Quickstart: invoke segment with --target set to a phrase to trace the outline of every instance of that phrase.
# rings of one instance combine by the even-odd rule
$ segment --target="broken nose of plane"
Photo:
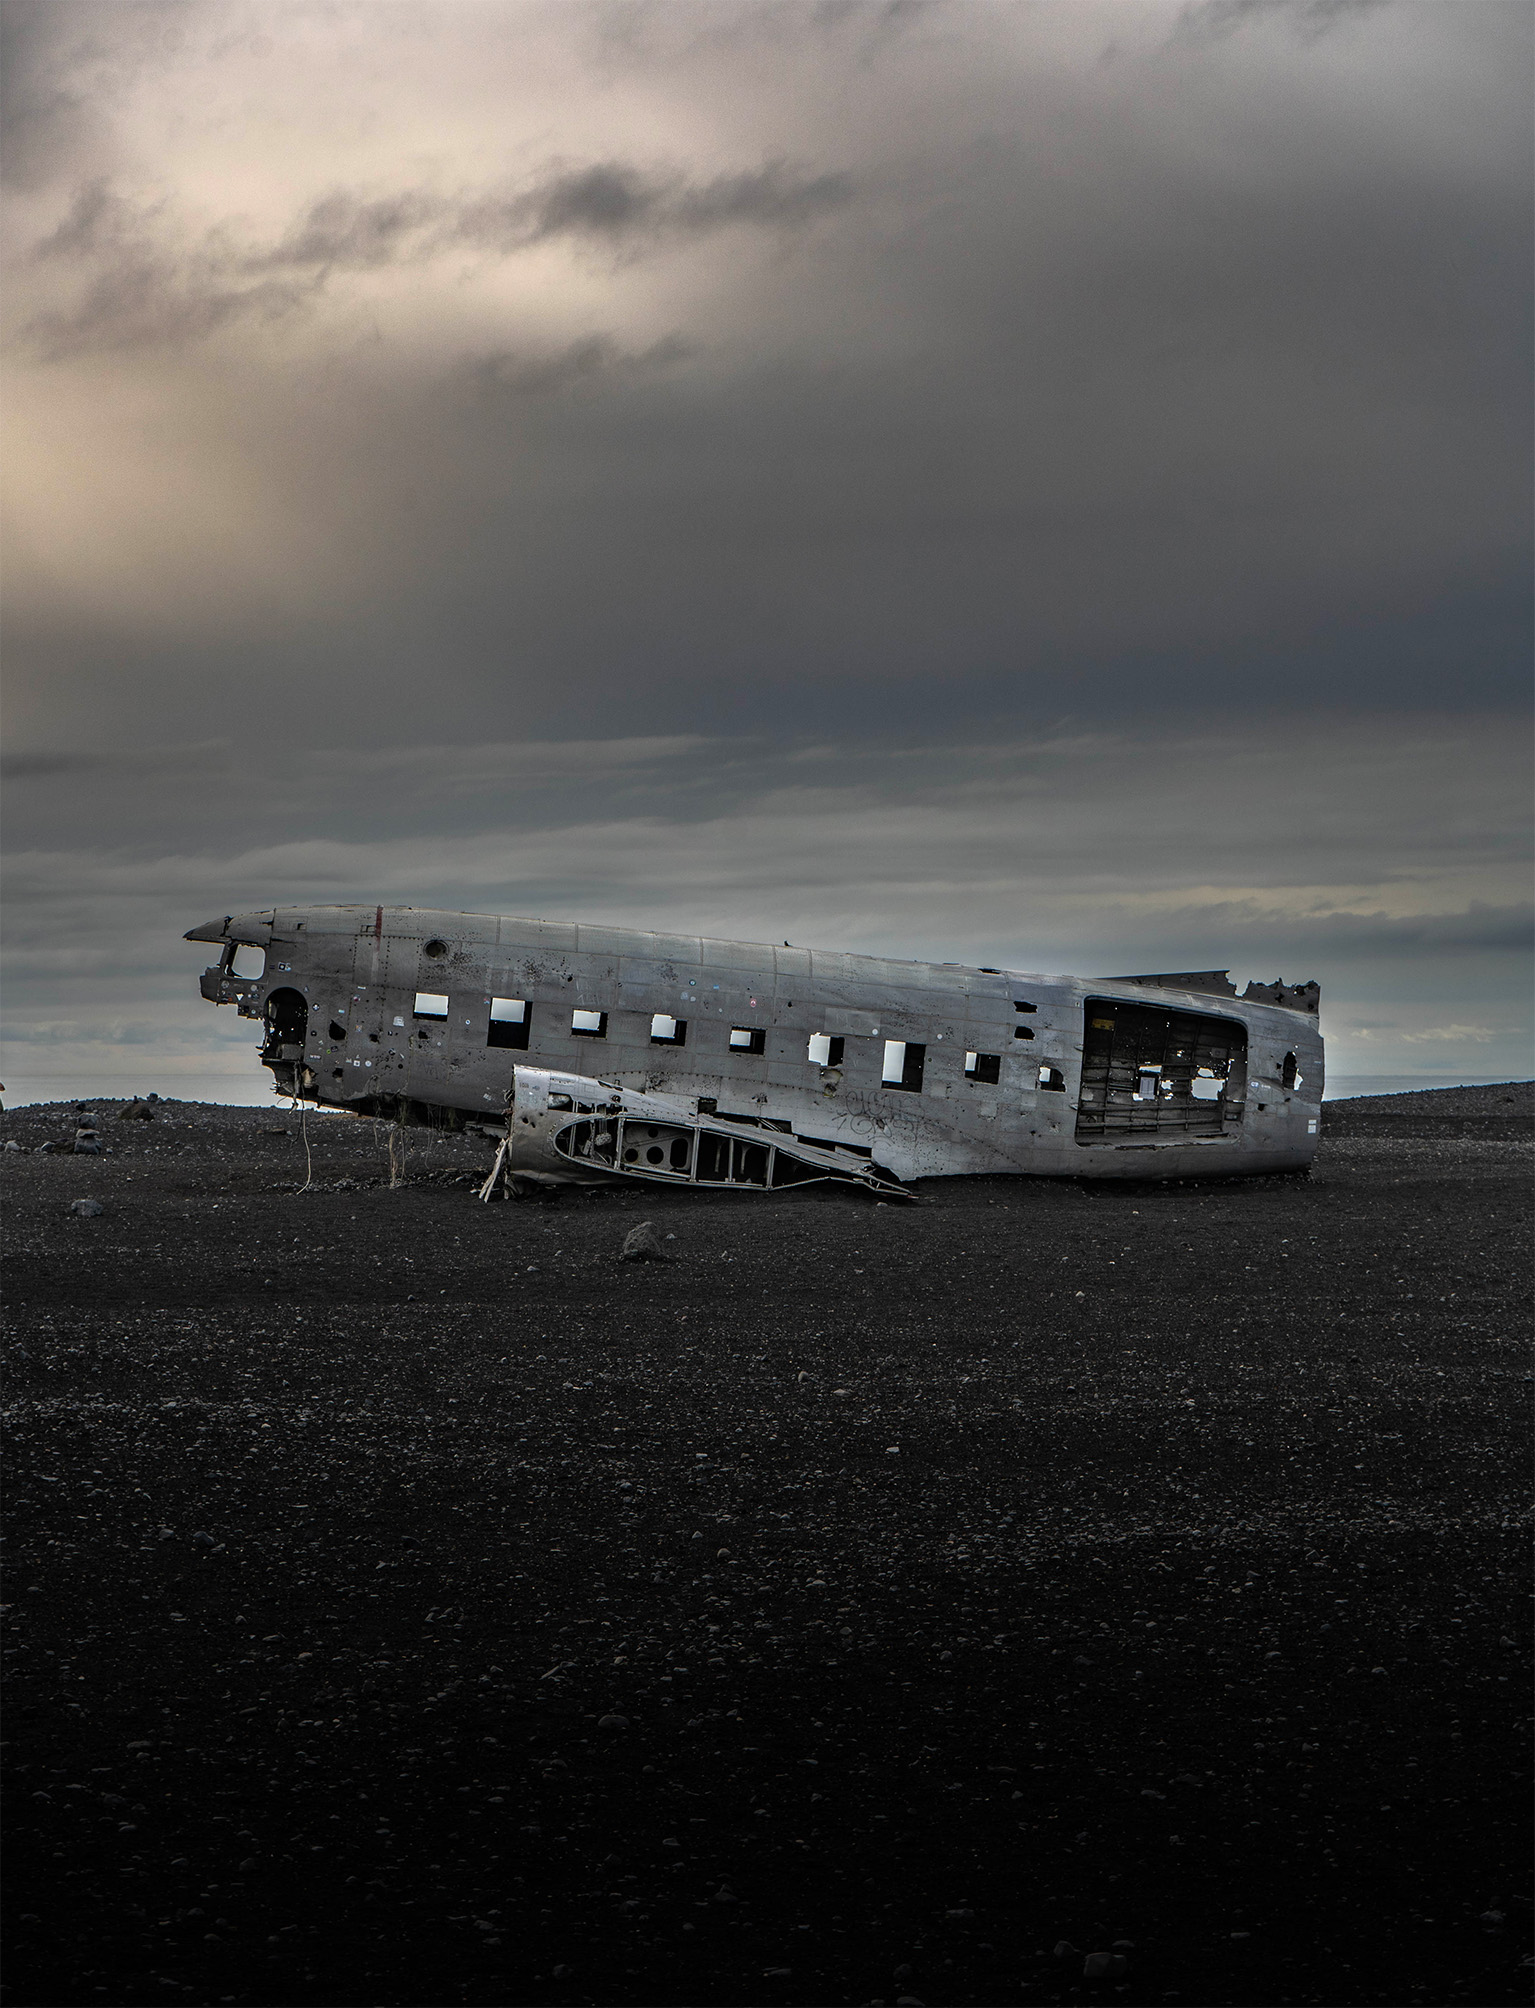
[[[189,941],[210,942],[233,942],[262,946],[268,945],[271,939],[273,916],[269,913],[260,915],[224,916],[207,922],[187,932],[183,938]]]

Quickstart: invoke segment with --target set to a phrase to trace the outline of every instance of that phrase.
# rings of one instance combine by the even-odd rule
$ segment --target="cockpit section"
[[[241,916],[225,915],[186,932],[185,940],[223,944],[219,960],[202,973],[199,992],[205,1000],[219,1004],[234,1003],[240,1016],[256,1017],[261,1015],[256,999],[257,987],[265,976],[274,920],[273,912]]]

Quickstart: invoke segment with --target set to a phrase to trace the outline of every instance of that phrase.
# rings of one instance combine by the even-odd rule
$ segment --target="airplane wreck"
[[[262,1023],[261,1058],[282,1095],[363,1114],[478,1124],[500,1140],[483,1197],[510,1184],[637,1182],[767,1191],[826,1180],[894,1197],[922,1177],[1003,1173],[1125,1179],[1204,1177],[1304,1170],[1316,1152],[1324,1072],[1317,984],[1249,983],[1240,996],[1223,970],[1079,978],[413,908],[332,906],[271,910],[210,920],[184,937],[222,949],[201,980],[202,997]]]

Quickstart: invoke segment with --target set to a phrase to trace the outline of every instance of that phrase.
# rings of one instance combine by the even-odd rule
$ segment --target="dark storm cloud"
[[[684,176],[647,173],[629,164],[612,161],[548,172],[524,190],[445,197],[417,190],[366,199],[345,191],[322,196],[271,251],[248,258],[250,268],[312,266],[361,269],[434,256],[449,248],[470,247],[508,255],[557,238],[587,240],[611,249],[627,249],[669,237],[707,234],[736,225],[768,228],[803,225],[850,202],[854,185],[847,174],[799,175],[782,162],[690,185]]]
[[[370,197],[339,190],[317,198],[271,248],[241,247],[227,225],[186,246],[161,205],[136,205],[99,179],[79,189],[64,221],[35,247],[38,260],[78,264],[92,273],[72,307],[38,316],[31,330],[47,355],[56,358],[93,350],[156,345],[209,337],[242,317],[274,320],[313,300],[333,276],[422,263],[456,250],[506,258],[562,238],[632,257],[663,242],[706,236],[730,228],[795,229],[848,205],[854,192],[851,177],[838,173],[798,175],[782,162],[699,182],[606,162],[547,173],[520,191],[447,196],[420,189]]]
[[[509,394],[516,397],[545,397],[579,389],[608,388],[616,380],[668,369],[687,360],[693,348],[679,336],[671,335],[639,352],[625,352],[611,335],[593,335],[547,355],[503,351],[479,358],[466,366],[465,375],[486,395]]]
[[[128,202],[100,179],[80,189],[65,220],[35,248],[37,259],[86,266],[91,275],[68,310],[39,314],[29,329],[44,354],[53,359],[93,351],[177,343],[207,337],[243,318],[273,320],[290,313],[318,290],[320,278],[236,282],[226,254],[211,243],[182,255],[158,232],[159,213]]]
[[[1306,39],[1319,36],[1338,26],[1392,4],[1394,0],[1197,0],[1181,9],[1172,41],[1195,44],[1229,35],[1246,28],[1278,21]]]
[[[484,204],[467,208],[458,226],[465,239],[506,248],[559,236],[587,236],[617,244],[652,235],[708,233],[740,224],[756,227],[799,226],[847,205],[853,197],[853,179],[842,172],[803,177],[779,161],[756,171],[722,175],[692,186],[683,180],[647,176],[614,162],[556,175],[508,204]]]

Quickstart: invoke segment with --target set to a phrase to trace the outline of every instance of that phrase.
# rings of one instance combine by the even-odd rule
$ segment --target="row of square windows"
[[[528,1049],[531,1027],[531,1007],[526,999],[492,998],[486,1046],[517,1050]],[[894,1088],[920,1091],[925,1067],[926,1045],[910,1041],[886,1040],[881,1084]],[[807,1041],[807,1062],[826,1068],[843,1064],[845,1041],[841,1036],[814,1034]],[[659,1012],[651,1018],[650,1043],[663,1046],[685,1046],[688,1022]],[[982,1085],[1000,1082],[1001,1055],[966,1051],[964,1077]],[[607,1038],[608,1013],[593,1009],[577,1008],[571,1011],[570,1036],[586,1038]],[[746,1055],[766,1053],[766,1029],[761,1027],[731,1027],[728,1049]],[[449,997],[438,993],[416,992],[413,1015],[419,1021],[447,1021]],[[1039,1085],[1044,1088],[1064,1088],[1064,1082],[1056,1068],[1040,1066]]]

